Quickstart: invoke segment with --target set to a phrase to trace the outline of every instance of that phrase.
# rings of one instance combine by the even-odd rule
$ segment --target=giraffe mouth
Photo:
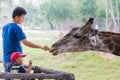
[[[50,52],[53,53],[51,54],[55,56],[59,54],[59,51],[56,49],[50,49],[49,53]]]

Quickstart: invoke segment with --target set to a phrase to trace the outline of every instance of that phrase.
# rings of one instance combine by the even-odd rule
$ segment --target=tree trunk
[[[113,7],[112,0],[110,0],[110,7],[109,11],[112,17],[114,25],[115,32],[118,32],[117,28],[117,24],[116,24],[114,12]]]
[[[3,22],[1,23],[5,24],[10,21],[10,17],[9,13],[10,15],[9,11],[10,13],[10,8],[9,4],[10,0],[4,0],[3,3],[3,9],[4,7],[3,12]]]
[[[29,73],[14,73],[16,74],[12,73],[0,73],[0,79],[5,79],[9,78],[18,79],[23,79],[24,77],[25,80],[28,79],[35,80],[36,79],[41,80],[48,79],[63,80],[75,80],[74,74],[61,71],[54,70],[45,68],[42,68],[37,66],[33,66],[32,69],[32,70],[35,72],[31,74]],[[13,68],[13,70],[18,70],[18,68]],[[26,67],[28,66],[23,66]]]
[[[37,73],[33,74],[25,73],[0,73],[0,79],[6,79],[10,78],[17,79],[24,79],[22,78],[27,79],[41,79],[39,80],[44,79],[56,79],[67,80],[74,80],[69,78],[67,79],[67,75],[65,74],[41,74]],[[65,77],[66,75],[66,78],[63,77]]]
[[[117,22],[118,32],[120,32],[120,27],[119,14],[119,4],[118,6],[119,0],[116,0],[116,4],[117,14]]]
[[[106,30],[108,31],[109,30],[108,21],[108,0],[104,0],[106,12]]]
[[[54,29],[53,25],[51,21],[49,21],[49,23],[51,30],[55,30]]]

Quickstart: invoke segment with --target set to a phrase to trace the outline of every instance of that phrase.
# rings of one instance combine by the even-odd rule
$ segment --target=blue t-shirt
[[[3,40],[3,58],[5,59],[2,59],[6,62],[10,62],[10,57],[12,53],[17,51],[22,53],[22,49],[21,42],[20,41],[27,38],[26,37],[26,36],[21,27],[15,23],[10,23],[6,24],[3,28],[2,34]]]

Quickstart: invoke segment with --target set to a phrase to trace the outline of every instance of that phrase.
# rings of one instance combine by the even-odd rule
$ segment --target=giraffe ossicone
[[[93,18],[89,18],[89,19],[85,25],[81,27],[78,27],[74,28],[67,34],[59,40],[52,45],[50,51],[53,55],[55,55],[68,52],[79,52],[91,50],[94,51],[100,51],[109,53],[120,56],[120,34],[118,33],[111,32],[105,31],[99,31],[93,28],[92,29],[92,25],[94,20]]]

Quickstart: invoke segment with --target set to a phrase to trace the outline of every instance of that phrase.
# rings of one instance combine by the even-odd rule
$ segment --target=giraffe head
[[[54,55],[56,55],[60,53],[71,52],[79,52],[89,50],[91,46],[90,42],[91,42],[89,38],[91,36],[93,36],[97,34],[97,30],[96,30],[92,28],[93,20],[95,19],[92,18],[91,17],[83,27],[78,27],[74,28],[67,34],[59,40],[53,44],[50,50],[50,52]]]

